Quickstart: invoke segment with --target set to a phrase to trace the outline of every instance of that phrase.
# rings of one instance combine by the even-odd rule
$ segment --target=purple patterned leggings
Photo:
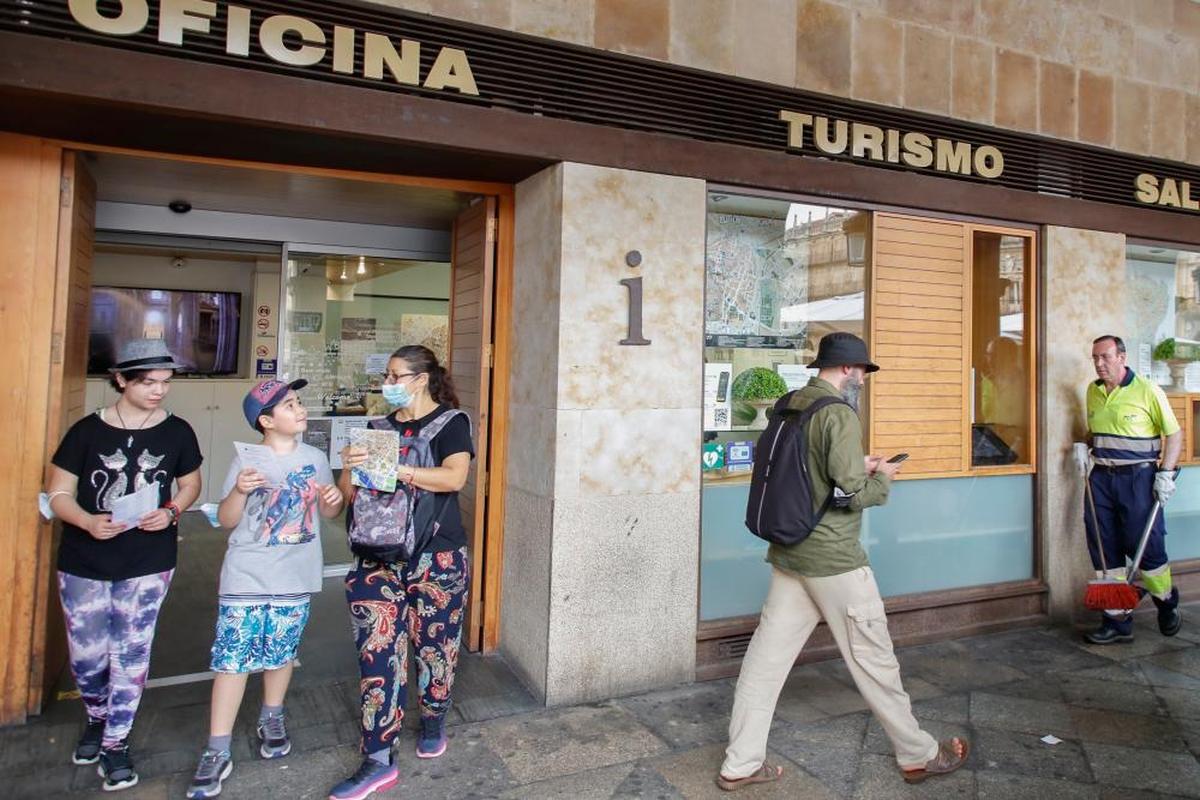
[[[58,571],[58,583],[65,618],[72,673],[89,717],[106,721],[102,746],[110,747],[124,740],[130,733],[148,676],[151,649],[158,615],[173,575],[172,571],[115,581],[92,580]]]

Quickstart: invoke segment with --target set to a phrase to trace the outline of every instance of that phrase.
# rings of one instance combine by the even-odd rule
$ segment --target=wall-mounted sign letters
[[[644,338],[642,331],[643,315],[643,300],[642,277],[620,279],[619,283],[628,289],[628,309],[627,336],[618,343],[622,345],[642,346],[652,344],[649,339]],[[631,268],[638,268],[642,262],[642,257],[640,252],[633,250],[626,254],[626,263]]]
[[[1137,175],[1135,197],[1138,202],[1151,205],[1158,205],[1200,212],[1200,195],[1192,197],[1192,185],[1190,181],[1158,176],[1148,173]]]
[[[780,110],[779,119],[788,125],[788,149],[804,150],[806,130],[816,150],[827,155],[842,155],[917,168],[991,179],[999,178],[1004,172],[1004,156],[997,147],[990,145],[974,146],[969,142],[930,136],[922,132],[884,128],[874,125],[785,110]]]
[[[163,0],[158,4],[157,37],[160,43],[183,47],[199,37],[212,37],[212,21],[218,21],[217,29],[224,31],[224,50],[229,55],[249,57],[253,40],[267,57],[283,65],[307,67],[329,62],[332,72],[436,90],[453,90],[466,95],[480,95],[465,50],[442,46],[424,76],[420,74],[422,42],[402,38],[398,44],[386,35],[334,24],[331,31],[304,17],[290,14],[254,14],[250,8],[204,0]],[[98,33],[124,37],[139,34],[150,22],[149,0],[121,0],[117,16],[101,13],[99,0],[69,0],[70,15],[79,25]],[[251,37],[256,22],[258,35]],[[332,60],[325,58],[332,49]]]

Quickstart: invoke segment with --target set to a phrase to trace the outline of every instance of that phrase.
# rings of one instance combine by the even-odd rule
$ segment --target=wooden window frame
[[[1037,313],[1039,248],[1037,229],[906,211],[874,210],[872,214],[870,250],[871,256],[868,268],[865,327],[868,339],[874,348],[877,323],[879,241],[875,234],[879,219],[894,219],[959,225],[962,233],[962,343],[963,351],[961,385],[961,469],[920,472],[901,472],[897,480],[920,480],[944,478],[1032,475],[1037,473],[1037,394],[1038,318]],[[971,369],[973,365],[973,334],[972,330],[974,258],[973,237],[977,231],[1021,238],[1025,241],[1026,266],[1025,309],[1027,343],[1025,368],[1028,380],[1028,418],[1029,442],[1027,463],[999,466],[971,466]],[[878,421],[873,413],[875,398],[873,390],[868,395],[865,424],[868,452],[877,452]]]

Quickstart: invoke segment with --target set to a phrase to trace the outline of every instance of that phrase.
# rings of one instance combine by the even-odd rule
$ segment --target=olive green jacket
[[[805,540],[793,546],[769,545],[767,562],[807,577],[825,577],[844,573],[870,564],[860,542],[861,521],[863,508],[885,504],[892,480],[883,473],[868,475],[865,470],[861,423],[856,412],[847,405],[834,404],[818,411],[808,423],[808,467],[812,482],[815,508],[819,511],[835,483],[845,492],[853,495],[849,509],[830,508]],[[802,410],[821,396],[842,396],[830,383],[814,376],[804,388],[793,395],[788,408]]]

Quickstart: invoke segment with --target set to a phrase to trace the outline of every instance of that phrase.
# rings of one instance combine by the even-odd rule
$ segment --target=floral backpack
[[[349,512],[347,524],[350,547],[356,555],[378,561],[407,561],[422,551],[437,534],[447,504],[456,501],[454,497],[446,497],[435,517],[436,494],[404,483],[398,483],[395,492],[388,492],[359,488]],[[438,466],[432,454],[432,441],[457,415],[467,416],[463,410],[447,409],[424,426],[414,435],[407,436],[400,432],[400,465],[421,468]],[[368,428],[380,430],[394,430],[392,423],[385,417],[369,421]]]

